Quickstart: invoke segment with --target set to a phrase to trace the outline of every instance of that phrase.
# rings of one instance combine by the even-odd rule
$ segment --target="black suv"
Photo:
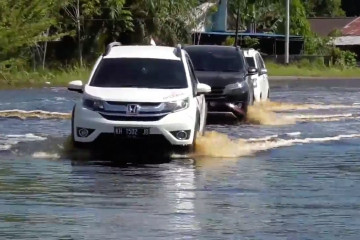
[[[255,68],[248,67],[244,55],[239,47],[208,45],[193,45],[183,47],[189,54],[195,69],[197,77],[201,83],[208,84],[212,89],[211,93],[205,95],[208,103],[208,108],[209,112],[230,112],[239,118],[243,118],[246,114],[248,106],[253,104],[254,96],[253,84],[250,75],[257,73]]]

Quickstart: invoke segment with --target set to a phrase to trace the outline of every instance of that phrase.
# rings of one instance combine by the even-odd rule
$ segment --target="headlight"
[[[188,108],[190,103],[189,97],[185,99],[171,102],[166,102],[164,107],[164,111],[174,112],[177,111],[183,110]]]
[[[90,99],[83,99],[83,106],[88,109],[91,110],[95,111],[104,110],[104,101],[100,100]]]
[[[230,90],[242,88],[246,86],[246,82],[244,81],[240,82],[239,82],[232,84],[230,84],[225,87],[227,90]]]

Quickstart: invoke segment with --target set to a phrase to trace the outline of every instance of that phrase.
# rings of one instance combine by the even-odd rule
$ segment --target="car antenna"
[[[178,44],[176,48],[176,56],[180,58],[182,61],[182,53],[181,55],[182,45],[180,44]]]
[[[122,44],[119,42],[113,42],[109,44],[108,44],[104,53],[103,56],[107,56],[110,52],[113,47],[121,46]]]

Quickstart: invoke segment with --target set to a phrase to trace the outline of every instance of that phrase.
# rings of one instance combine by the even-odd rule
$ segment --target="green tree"
[[[37,48],[39,43],[59,38],[65,34],[56,33],[58,29],[52,27],[56,25],[56,14],[59,8],[57,2],[38,0],[34,0],[30,1],[26,0],[19,0],[15,1],[11,0],[2,0],[0,3],[0,68],[4,69],[4,66],[11,66],[25,64],[36,54],[41,55]]]
[[[308,16],[327,16],[332,17],[339,16],[343,16],[346,14],[345,13],[341,7],[341,0],[304,0],[303,3],[306,9]]]
[[[186,42],[189,37],[189,30],[196,25],[195,24],[194,11],[199,2],[196,0],[133,0],[129,5],[132,15],[136,33],[137,35],[136,42],[148,42],[150,36],[155,38],[163,44],[173,45],[179,42]],[[135,38],[134,34],[132,38]]]
[[[133,27],[132,23],[131,12],[124,8],[125,0],[67,0],[63,5],[64,13],[65,11],[64,18],[68,17],[71,21],[70,26],[76,29],[78,46],[79,61],[81,66],[83,63],[83,42],[88,41],[93,46],[97,40],[102,39],[103,35],[111,36],[127,30]],[[102,24],[95,24],[100,23]]]

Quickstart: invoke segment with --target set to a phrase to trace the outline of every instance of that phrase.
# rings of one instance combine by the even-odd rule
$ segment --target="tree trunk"
[[[44,49],[42,65],[43,71],[45,68],[46,61],[46,57],[47,51],[48,41],[46,41],[44,45]],[[49,32],[50,30],[48,27],[47,33],[47,37],[49,36]]]
[[[81,34],[81,30],[80,13],[80,0],[77,0],[77,5],[76,14],[77,24],[78,40],[78,46],[79,58],[79,62],[81,67],[83,66],[83,62],[82,49]]]

